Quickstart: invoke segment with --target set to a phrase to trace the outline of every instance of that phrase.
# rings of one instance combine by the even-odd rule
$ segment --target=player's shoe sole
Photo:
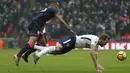
[[[35,53],[33,56],[34,60],[34,64],[38,64],[37,63],[39,59],[39,58]]]
[[[19,66],[19,60],[21,59],[16,56],[18,55],[13,55],[13,57],[15,61],[16,66]]]

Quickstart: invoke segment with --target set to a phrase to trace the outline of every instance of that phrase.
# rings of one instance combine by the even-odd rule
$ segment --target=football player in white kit
[[[42,55],[47,53],[57,55],[66,53],[75,48],[90,48],[90,54],[97,72],[100,72],[104,69],[100,64],[99,65],[97,60],[98,46],[104,47],[103,46],[107,44],[110,39],[109,35],[105,34],[101,35],[100,37],[98,37],[95,35],[86,35],[74,36],[70,36],[62,39],[58,42],[57,42],[56,46],[51,46],[45,47],[37,46],[37,45],[33,47],[38,48],[44,49],[39,52],[35,54],[34,55],[34,63],[36,64],[38,60]]]

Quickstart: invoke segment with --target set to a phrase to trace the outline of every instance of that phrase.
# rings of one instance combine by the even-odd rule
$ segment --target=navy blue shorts
[[[39,27],[37,22],[31,22],[28,27],[29,32],[30,36],[35,36],[39,38],[39,39],[43,38],[43,33],[42,35],[41,28],[43,27]]]
[[[61,44],[63,48],[57,53],[55,54],[62,54],[66,53],[75,48],[76,38],[75,36],[70,36],[65,38],[60,40],[59,43],[60,44]]]

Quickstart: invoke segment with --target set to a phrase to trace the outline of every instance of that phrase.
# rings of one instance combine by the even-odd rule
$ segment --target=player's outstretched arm
[[[67,29],[74,35],[76,35],[76,34],[66,23],[62,18],[60,14],[56,14],[56,18],[60,24],[61,25],[65,27]]]
[[[94,45],[91,45],[90,52],[90,54],[92,59],[97,72],[101,72],[101,71],[105,69],[100,65],[98,63],[97,59],[97,55],[95,51],[95,49],[96,49]]]

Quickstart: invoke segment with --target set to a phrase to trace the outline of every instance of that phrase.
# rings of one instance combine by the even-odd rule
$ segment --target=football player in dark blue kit
[[[44,29],[42,32],[43,35],[40,35],[40,41],[39,39],[35,45],[42,46],[48,46],[48,44],[47,43],[49,39],[47,35],[47,24],[45,24],[43,29]],[[24,61],[28,63],[28,58],[30,54],[36,51],[36,49],[28,49],[26,53],[22,54],[22,56],[21,56],[24,60]],[[40,50],[40,49],[39,48],[39,50]]]
[[[54,1],[53,1],[48,8],[46,8],[43,10],[36,16],[32,19],[28,27],[30,34],[29,40],[19,52],[17,55],[14,55],[14,59],[17,67],[19,64],[20,58],[22,55],[23,54],[29,50],[29,49],[33,49],[35,43],[40,39],[41,39],[41,35],[43,35],[42,32],[42,28],[47,21],[53,18],[56,18],[57,21],[69,31],[74,35],[76,35],[76,33],[72,30],[71,29],[65,22],[62,18],[59,13],[59,9],[58,4],[59,6],[58,2]]]

